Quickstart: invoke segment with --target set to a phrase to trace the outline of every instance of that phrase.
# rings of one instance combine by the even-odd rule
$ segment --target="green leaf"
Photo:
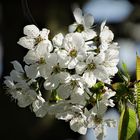
[[[92,92],[95,93],[100,93],[100,92],[104,87],[104,83],[102,82],[97,82],[91,89]]]
[[[135,89],[137,98],[137,111],[139,123],[140,125],[140,82],[136,83]],[[136,62],[136,77],[137,81],[140,80],[140,57],[138,56],[137,55]]]
[[[139,123],[140,125],[140,81],[138,84],[137,82],[135,89],[136,87],[135,92],[136,90],[137,102],[137,111]]]
[[[134,110],[127,107],[124,107],[122,112],[121,115],[119,123],[118,132],[118,140],[138,140],[137,131],[136,116],[136,114]]]
[[[136,58],[136,77],[137,81],[140,80],[140,57],[138,55]]]
[[[124,81],[128,83],[130,82],[130,76],[127,66],[123,61],[122,64],[122,72],[118,73],[122,75],[121,76],[123,80]]]

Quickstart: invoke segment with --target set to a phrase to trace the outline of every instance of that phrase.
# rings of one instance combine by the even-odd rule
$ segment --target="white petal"
[[[76,66],[75,70],[76,68],[76,73],[78,74],[82,74],[86,68],[86,63],[82,62],[79,62]]]
[[[32,107],[33,105],[33,110],[35,113],[37,117],[44,117],[46,115],[47,111],[47,105],[45,101],[41,96],[37,96],[37,99],[33,102]]]
[[[98,140],[103,140],[106,135],[106,132],[104,126],[102,124],[98,125],[94,130],[95,130],[95,135],[97,139]]]
[[[55,35],[52,40],[54,45],[59,46],[61,46],[63,42],[64,37],[62,33],[58,33],[60,34]]]
[[[58,75],[53,75],[49,77],[44,83],[44,88],[47,90],[52,90],[57,88],[59,84],[59,80],[57,76]]]
[[[108,119],[104,121],[107,125],[109,127],[116,127],[117,125],[117,121],[112,119]]]
[[[118,72],[118,68],[116,67],[106,67],[106,69],[108,73],[108,74],[113,76]]]
[[[75,23],[69,26],[69,31],[70,33],[75,31],[78,25]]]
[[[91,112],[96,114],[98,117],[102,118],[107,110],[107,106],[101,101],[99,101],[91,110]]]
[[[25,37],[21,37],[17,43],[25,48],[30,49],[34,49],[35,40],[31,38]]]
[[[37,50],[40,50],[39,49],[39,47],[44,48],[44,53],[43,54],[50,52],[53,50],[53,47],[50,41],[48,40],[44,40],[40,42],[37,46]],[[42,54],[42,51],[41,52]],[[39,52],[39,51],[38,51],[38,52]]]
[[[85,71],[83,75],[83,80],[85,80],[86,84],[87,82],[88,87],[92,87],[96,82],[96,78],[93,73],[92,71]]]
[[[25,56],[24,57],[24,62],[27,64],[32,64],[38,62],[40,59],[39,53],[38,55],[37,52],[33,50],[29,50]]]
[[[68,69],[74,69],[76,65],[78,62],[78,60],[74,58],[75,59],[71,59],[68,65]]]
[[[85,60],[87,56],[86,52],[87,54],[86,50],[83,50],[86,48],[82,47],[84,48],[80,49],[77,55],[76,59],[79,61],[85,61]]]
[[[62,86],[61,84],[57,90],[58,96],[63,99],[67,99],[69,97],[72,92],[72,90],[70,86],[69,85],[65,85],[63,84]]]
[[[37,77],[39,73],[37,72],[39,72],[38,69],[38,64],[34,64],[29,66],[28,67],[27,65],[25,69],[27,77],[30,78],[34,79],[37,78]]]
[[[14,68],[16,71],[24,73],[24,71],[21,65],[18,61],[12,61],[11,63],[13,64]]]
[[[29,106],[35,99],[36,97],[36,93],[32,90],[30,90],[25,93],[27,94],[21,94],[18,98],[18,104],[19,106],[24,108],[25,107]]]
[[[100,52],[103,52],[107,50],[109,46],[107,42],[102,42],[100,46],[99,45]]]
[[[88,58],[86,60],[86,64],[90,64],[94,62],[94,58],[95,58],[93,53],[89,54]]]
[[[107,71],[105,67],[101,65],[97,65],[99,66],[96,66],[96,68],[93,72],[95,76],[98,80],[104,81],[104,80],[108,79],[108,75],[109,76]]]
[[[41,76],[45,79],[47,79],[51,74],[52,70],[51,66],[50,68],[47,64],[43,64],[39,65],[39,70],[40,76]]]
[[[93,60],[95,64],[102,64],[105,60],[105,53],[102,52],[100,53],[95,57],[94,56],[94,60]]]
[[[87,131],[87,128],[85,127],[83,118],[77,117],[78,118],[73,118],[70,122],[70,128],[75,132],[79,132],[81,134],[85,135]]]
[[[70,74],[67,72],[60,72],[58,75],[59,81],[60,79],[60,83],[68,83],[71,79]]]
[[[81,34],[76,32],[77,33],[73,33],[72,38],[72,42],[76,49],[78,50],[83,47],[84,43],[84,40]]]
[[[7,80],[4,80],[4,84],[9,88],[11,89],[15,89],[16,87],[11,77],[9,76],[7,76],[3,77]]]
[[[91,29],[88,29],[82,32],[82,34],[84,39],[86,40],[90,40],[97,36],[96,32]]]
[[[52,54],[48,55],[47,60],[46,60],[48,64],[48,65],[54,67],[52,66],[57,66],[58,62],[58,57],[56,53],[50,53]]]
[[[70,56],[69,58],[67,51],[63,50],[61,50],[57,52],[59,64],[61,68],[67,68],[68,64],[70,60]]]
[[[62,113],[57,113],[55,117],[58,119],[67,121],[72,119],[74,115],[74,112],[67,111]]]
[[[84,89],[80,87],[75,87],[74,89],[74,93],[78,95],[83,95],[84,93]]]
[[[104,26],[103,30],[101,31],[100,36],[101,42],[105,42],[109,43],[113,40],[114,36],[113,32],[110,30],[109,29],[107,26]]]
[[[82,24],[81,23],[83,19],[83,17],[82,12],[80,8],[76,8],[73,13],[76,21],[78,24]]]
[[[23,73],[21,73],[15,70],[12,70],[10,73],[10,75],[13,81],[16,82],[22,82],[23,80]]]
[[[70,101],[72,104],[81,105],[83,106],[86,105],[86,98],[82,95],[76,94],[72,94],[71,96],[71,100]]]
[[[38,28],[34,25],[29,25],[25,26],[23,30],[24,34],[31,38],[35,38],[38,37],[40,32]]]
[[[48,40],[48,36],[50,32],[50,30],[44,28],[44,30],[43,28],[41,32],[40,30],[40,35],[42,39],[44,39]]]
[[[102,31],[104,29],[106,22],[107,21],[103,21],[101,25],[100,31]]]
[[[85,14],[84,17],[84,23],[86,28],[90,28],[93,24],[94,23],[94,19],[92,15],[90,14]]]

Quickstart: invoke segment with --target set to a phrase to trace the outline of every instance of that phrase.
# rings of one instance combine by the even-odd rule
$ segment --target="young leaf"
[[[140,82],[137,83],[135,89],[136,87],[135,92],[136,90],[137,100],[137,109],[139,122],[140,125]],[[136,62],[136,79],[137,81],[140,80],[140,57],[138,56],[137,55]]]
[[[128,81],[130,81],[130,77],[129,72],[127,66],[124,62],[122,62],[122,66],[123,70],[125,76],[127,77]]]
[[[118,140],[138,140],[137,131],[136,116],[136,114],[134,110],[127,107],[125,107],[122,112],[121,115],[119,124],[118,133]]]
[[[138,55],[136,58],[136,77],[137,81],[140,80],[140,57]]]

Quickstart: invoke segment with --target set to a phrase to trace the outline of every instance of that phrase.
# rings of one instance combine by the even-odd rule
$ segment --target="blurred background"
[[[3,85],[3,76],[8,75],[12,68],[10,61],[17,60],[22,63],[22,57],[26,54],[27,50],[17,45],[17,42],[20,37],[23,36],[23,27],[28,24],[33,24],[37,25],[40,29],[45,27],[51,30],[51,35],[61,32],[66,33],[68,29],[68,25],[72,24],[74,20],[72,12],[73,7],[78,6],[83,9],[83,11],[93,14],[95,21],[95,25],[100,23],[105,20],[107,21],[107,24],[114,33],[115,35],[115,41],[119,42],[120,50],[120,64],[117,66],[121,68],[121,63],[124,62],[127,64],[128,68],[133,80],[135,80],[135,63],[136,51],[140,56],[140,1],[136,0],[58,0],[16,0],[12,1],[4,0],[0,0],[0,139],[7,140],[29,140],[58,140],[94,140],[94,135],[92,130],[89,130],[86,136],[82,136],[70,130],[68,123],[62,121],[54,120],[50,115],[42,119],[36,118],[29,108],[23,109],[18,107],[14,101],[4,92]],[[111,133],[111,136],[107,136],[104,140],[117,140],[117,128],[113,129],[107,129],[107,131]],[[106,118],[109,116],[118,120],[119,115],[116,110],[109,110],[105,117]]]

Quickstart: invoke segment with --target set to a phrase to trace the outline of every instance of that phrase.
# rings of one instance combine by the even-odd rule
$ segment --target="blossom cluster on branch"
[[[10,72],[10,76],[5,76],[5,80],[4,82],[8,91],[15,100],[16,98],[17,104],[21,107],[31,106],[31,108],[37,117],[43,117],[47,114],[54,115],[58,119],[64,120],[70,122],[70,127],[72,130],[81,134],[86,134],[88,128],[93,128],[97,139],[103,139],[105,135],[105,126],[114,127],[116,123],[115,120],[109,119],[104,120],[103,117],[108,107],[114,107],[113,97],[117,93],[106,85],[111,84],[111,79],[118,71],[117,65],[119,61],[119,50],[118,43],[113,42],[114,35],[104,21],[97,32],[94,26],[94,18],[89,14],[83,14],[80,8],[76,8],[73,13],[76,21],[71,25],[69,27],[69,31],[65,36],[61,33],[57,34],[50,41],[49,36],[50,31],[44,28],[40,30],[34,25],[28,25],[23,28],[24,37],[19,38],[18,44],[29,50],[22,60],[26,63],[24,67],[17,61],[12,61],[14,69]]]

